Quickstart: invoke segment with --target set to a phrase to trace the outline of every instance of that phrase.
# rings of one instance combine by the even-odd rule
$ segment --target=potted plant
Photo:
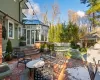
[[[6,61],[8,61],[12,59],[12,53],[13,49],[12,48],[12,44],[10,40],[11,39],[8,39],[6,49],[5,57],[4,57]]]
[[[70,51],[66,52],[65,51],[64,57],[65,55],[66,59],[70,59],[71,57]]]
[[[43,44],[45,43],[41,44],[40,48],[40,52],[44,52],[45,44]]]
[[[19,46],[26,46],[26,44],[25,37],[23,36],[21,36],[19,42]]]

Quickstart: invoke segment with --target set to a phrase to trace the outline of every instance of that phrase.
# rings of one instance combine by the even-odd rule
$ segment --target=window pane
[[[13,37],[13,24],[11,23],[9,23],[9,37]]]
[[[40,31],[36,30],[36,41],[39,41],[39,32]]]

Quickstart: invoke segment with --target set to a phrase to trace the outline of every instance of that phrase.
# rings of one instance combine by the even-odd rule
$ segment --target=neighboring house
[[[100,27],[97,27],[93,30],[91,30],[93,31],[89,33],[82,38],[80,40],[83,45],[87,47],[94,46],[94,44],[98,42],[99,40],[100,42]]]
[[[41,24],[39,21],[39,24],[32,24],[29,28],[31,29],[28,29],[28,26],[31,24],[26,24],[25,22],[24,26],[22,22],[23,17],[25,17],[23,13],[22,15],[22,9],[26,9],[28,8],[26,4],[25,4],[27,0],[0,0],[0,19],[2,22],[2,26],[6,28],[6,31],[7,39],[4,40],[2,37],[2,48],[4,52],[6,50],[7,40],[10,39],[12,43],[12,47],[18,47],[19,45],[19,40],[21,36],[24,36],[26,39],[26,44],[28,45],[28,41],[32,41],[30,42],[29,46],[30,44],[34,44],[35,41],[36,41],[35,38],[37,39],[35,35],[37,32],[37,30],[35,34],[35,31],[37,28],[34,30],[34,28],[31,28],[35,26],[41,26],[39,27],[38,28],[44,29],[42,30],[46,29],[46,31],[47,31],[49,30],[45,28],[48,28],[48,27],[41,22]],[[40,36],[39,38],[39,41],[43,39],[41,39],[40,38],[40,37],[42,38],[42,36]],[[34,37],[34,39],[30,39],[32,38]],[[30,37],[30,38],[27,37],[31,36]],[[34,40],[33,43],[32,40],[33,40]],[[40,32],[42,31],[41,29]],[[47,34],[47,32],[45,33]],[[38,34],[40,35],[40,33]],[[45,27],[42,27],[43,26]]]
[[[45,24],[38,20],[23,20],[23,22],[25,25],[24,29],[27,31],[24,33],[24,36],[26,36],[26,45],[28,46],[32,45],[36,42],[39,41],[47,41],[47,37],[49,26],[45,25]]]

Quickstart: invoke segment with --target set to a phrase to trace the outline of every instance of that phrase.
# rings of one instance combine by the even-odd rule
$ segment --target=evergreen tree
[[[73,22],[69,22],[68,26],[67,24],[67,28],[66,31],[67,29],[66,34],[67,32],[66,37],[68,40],[68,42],[75,41],[76,43],[79,39],[79,35],[78,32],[79,34],[79,29],[77,25],[72,23]]]
[[[48,38],[49,42],[54,42],[54,26],[50,26]]]
[[[10,40],[10,38],[7,43],[6,49],[6,53],[12,53],[13,48],[12,50],[12,44]]]
[[[97,24],[98,26],[99,24],[98,19],[96,18],[100,17],[100,14],[97,12],[100,11],[100,0],[79,0],[82,2],[80,3],[86,4],[87,2],[87,7],[89,7],[88,11],[87,9],[87,14],[91,15],[90,16],[90,18],[89,18],[92,23],[92,27],[95,28]],[[91,17],[92,14],[92,19]]]

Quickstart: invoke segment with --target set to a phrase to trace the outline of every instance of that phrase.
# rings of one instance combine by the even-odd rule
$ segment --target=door
[[[33,45],[35,42],[35,31],[33,30],[31,30],[31,44]]]
[[[26,41],[27,46],[31,46],[35,43],[35,39],[36,35],[35,37],[35,31],[33,30],[27,30]]]
[[[26,35],[26,43],[28,47],[31,43],[30,42],[30,30],[27,30]]]

